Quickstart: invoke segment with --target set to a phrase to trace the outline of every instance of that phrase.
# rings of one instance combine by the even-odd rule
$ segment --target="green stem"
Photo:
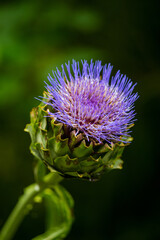
[[[0,239],[3,240],[11,240],[14,235],[20,224],[24,218],[29,212],[31,209],[34,202],[34,198],[39,194],[46,188],[54,185],[61,181],[63,178],[57,173],[49,173],[44,179],[43,185],[39,185],[36,183],[30,185],[26,188],[24,189],[24,193],[20,198],[17,204],[13,210],[11,214],[5,224],[0,233]]]

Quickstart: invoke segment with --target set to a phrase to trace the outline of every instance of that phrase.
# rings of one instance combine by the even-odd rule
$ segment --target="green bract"
[[[50,107],[41,102],[39,106],[32,109],[30,116],[31,120],[31,123],[26,125],[25,131],[30,133],[31,138],[31,142],[30,149],[32,154],[37,158],[43,161],[46,165],[50,171],[56,171],[65,177],[69,177],[82,178],[90,180],[98,180],[101,174],[107,170],[116,169],[121,169],[123,161],[120,158],[122,154],[124,147],[124,143],[117,143],[110,146],[106,143],[103,144],[95,142],[95,140],[88,142],[82,132],[76,135],[76,131],[68,126],[62,123],[57,122],[47,114]]]

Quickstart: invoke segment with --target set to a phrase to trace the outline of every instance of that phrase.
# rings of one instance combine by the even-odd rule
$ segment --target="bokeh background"
[[[136,103],[136,108],[138,121],[133,129],[134,142],[126,148],[123,157],[125,163],[122,171],[116,170],[103,176],[101,181],[94,183],[76,180],[68,180],[62,184],[68,189],[75,199],[75,215],[76,219],[71,232],[66,239],[71,240],[156,240],[160,239],[160,186],[159,175],[160,171],[159,146],[160,79],[160,57],[160,22],[158,0],[136,0],[132,1],[126,0],[91,0],[37,1],[7,1],[0,2],[0,227],[2,226],[23,191],[23,188],[34,181],[32,169],[33,165],[33,158],[29,151],[30,137],[22,130],[29,121],[29,113],[32,107],[38,105],[38,101],[33,97],[41,95],[44,89],[44,81],[49,73],[56,67],[69,60],[92,59],[100,59],[104,63],[111,62],[114,66],[113,74],[119,69],[137,84],[136,89],[139,93],[140,97]],[[44,231],[44,212],[42,207],[37,204],[30,215],[26,217],[15,236],[14,240],[29,240]]]

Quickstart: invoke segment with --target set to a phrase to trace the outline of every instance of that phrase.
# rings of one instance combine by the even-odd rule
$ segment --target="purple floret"
[[[127,143],[130,135],[130,128],[135,120],[134,103],[138,97],[138,93],[133,93],[133,90],[136,84],[133,85],[132,81],[118,71],[115,76],[111,76],[111,72],[113,67],[109,64],[101,65],[101,61],[95,61],[95,63],[91,60],[89,65],[86,60],[82,61],[82,69],[81,71],[79,62],[73,61],[70,68],[70,61],[66,66],[66,71],[63,65],[61,71],[57,70],[53,72],[53,77],[48,76],[49,84],[46,83],[46,87],[49,101],[48,104],[52,106],[54,110],[53,112],[49,112],[49,115],[58,121],[67,125],[76,130],[77,135],[80,132],[84,133],[87,139],[89,140],[93,139],[99,142],[105,142],[111,143],[122,142]]]

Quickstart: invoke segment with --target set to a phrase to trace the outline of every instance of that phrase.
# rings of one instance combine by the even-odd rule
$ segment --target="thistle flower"
[[[91,61],[90,66],[86,61],[82,62],[83,68],[81,74],[79,63],[73,60],[72,68],[73,72],[73,76],[70,69],[70,63],[66,64],[67,70],[67,75],[65,72],[63,64],[62,67],[62,74],[57,68],[57,72],[53,72],[54,79],[50,75],[48,78],[51,85],[46,84],[46,88],[48,93],[48,104],[52,106],[55,112],[49,112],[49,115],[58,121],[64,123],[72,128],[76,129],[76,135],[80,132],[84,133],[88,141],[91,137],[99,142],[105,141],[109,143],[114,142],[126,142],[129,135],[129,129],[134,121],[134,115],[133,104],[137,98],[138,94],[131,94],[136,84],[132,85],[132,82],[124,75],[120,74],[119,70],[116,75],[110,79],[112,68],[110,64],[103,66],[101,65],[101,61],[96,61],[95,64]]]
[[[124,146],[131,142],[130,130],[135,120],[134,102],[138,98],[138,94],[132,92],[136,84],[133,85],[132,81],[118,71],[115,76],[111,77],[112,67],[110,64],[102,66],[100,60],[93,63],[92,59],[89,65],[86,61],[82,62],[82,72],[79,63],[73,60],[71,69],[70,63],[66,64],[66,71],[62,64],[62,71],[58,70],[52,73],[54,77],[48,76],[49,84],[45,82],[47,91],[44,96],[39,108],[33,109],[31,116],[31,123],[26,130],[29,131],[32,139],[31,149],[32,153],[45,162],[50,169],[54,169],[66,176],[82,177],[91,179],[96,178],[106,169],[117,168],[121,168],[122,161],[120,158]]]

